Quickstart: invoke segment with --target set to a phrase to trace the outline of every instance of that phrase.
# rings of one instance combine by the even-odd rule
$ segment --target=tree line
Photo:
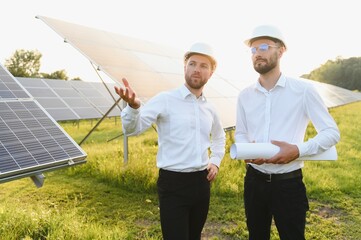
[[[320,68],[315,69],[308,74],[301,75],[305,78],[321,82],[330,84],[347,89],[361,91],[361,57],[352,57],[347,59],[343,59],[339,57],[334,60],[329,60],[324,64],[319,67]]]

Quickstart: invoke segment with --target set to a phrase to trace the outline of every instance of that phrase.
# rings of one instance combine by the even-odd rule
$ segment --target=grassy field
[[[86,164],[46,173],[44,187],[36,188],[29,177],[0,184],[0,239],[54,239],[58,240],[101,239],[161,239],[156,184],[158,171],[155,165],[155,155],[157,151],[157,136],[154,130],[150,130],[140,136],[129,138],[129,162],[125,165],[123,161],[123,138],[118,137],[121,133],[121,125],[118,119],[111,118],[104,121],[81,146],[88,154]],[[361,102],[330,109],[341,131],[341,141],[337,146],[339,157],[338,161],[306,162],[304,170],[304,177],[310,202],[310,210],[307,216],[306,239],[361,239],[361,115]],[[242,161],[231,160],[228,152],[233,140],[233,132],[228,132],[227,137],[227,153],[222,163],[218,178],[212,185],[211,205],[206,225],[203,234],[203,239],[247,239],[248,235],[246,227],[243,205],[243,179],[245,172],[245,167]],[[95,124],[95,121],[73,122],[61,123],[64,129],[79,143]],[[307,138],[315,134],[313,127],[309,125]],[[278,239],[274,225],[272,231],[272,239]]]

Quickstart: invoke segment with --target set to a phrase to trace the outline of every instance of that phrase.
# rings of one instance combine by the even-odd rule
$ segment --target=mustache
[[[261,57],[257,57],[255,60],[255,62],[261,61],[265,61],[265,62],[268,60]]]
[[[202,76],[198,73],[193,73],[195,74],[191,74],[191,77],[200,77]]]

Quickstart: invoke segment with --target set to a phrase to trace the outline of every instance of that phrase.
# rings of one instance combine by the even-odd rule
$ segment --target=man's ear
[[[282,46],[278,49],[280,49],[280,58],[286,50],[287,49],[283,46]]]

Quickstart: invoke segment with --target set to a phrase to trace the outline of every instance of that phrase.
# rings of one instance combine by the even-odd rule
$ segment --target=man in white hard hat
[[[280,151],[274,156],[269,159],[246,159],[247,169],[244,185],[244,202],[249,234],[249,239],[269,239],[272,219],[273,218],[281,240],[287,239],[292,240],[305,239],[305,233],[306,213],[309,208],[307,195],[302,176],[302,170],[304,162],[296,159],[300,157],[309,156],[320,153],[334,146],[340,140],[340,134],[337,125],[313,85],[302,79],[285,76],[280,69],[280,60],[286,50],[286,42],[280,31],[275,26],[263,25],[254,29],[253,33],[244,43],[250,47],[254,70],[260,74],[256,82],[240,92],[237,102],[237,115],[235,135],[236,142],[272,143],[280,147]],[[317,131],[317,135],[304,142],[306,129],[310,120]]]
[[[210,182],[214,180],[225,152],[225,134],[219,117],[214,108],[207,100],[203,93],[203,88],[216,69],[216,61],[211,47],[204,43],[196,43],[184,54],[184,66],[185,84],[177,89],[160,93],[141,106],[141,102],[125,78],[123,80],[124,88],[114,87],[118,95],[129,104],[121,112],[123,131],[128,136],[141,134],[154,123],[157,125],[158,141],[157,167],[160,169],[157,183],[162,233],[164,240],[182,240],[201,239],[201,233],[207,217],[210,198]],[[209,149],[211,153],[207,154]]]

